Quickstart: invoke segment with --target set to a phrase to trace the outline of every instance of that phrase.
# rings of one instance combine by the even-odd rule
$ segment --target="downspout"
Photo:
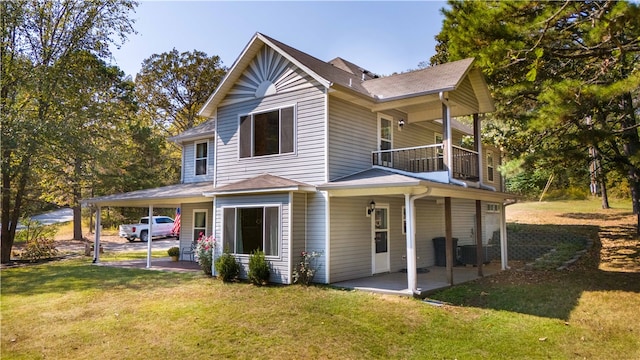
[[[501,270],[506,270],[510,268],[508,265],[508,244],[506,222],[506,207],[513,204],[517,202],[516,200],[511,200],[502,203],[501,211],[500,228],[500,239],[501,261]]]
[[[422,194],[416,195],[405,194],[405,207],[407,223],[406,235],[407,249],[407,283],[409,292],[415,295],[419,295],[421,291],[417,286],[417,254],[415,237],[416,231],[416,219],[415,200],[422,198],[428,195],[431,189],[428,187],[426,192]]]

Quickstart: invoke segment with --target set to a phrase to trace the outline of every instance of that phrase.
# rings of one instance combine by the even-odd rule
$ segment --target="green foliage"
[[[167,254],[172,257],[178,257],[180,254],[180,249],[177,247],[171,247],[167,250]]]
[[[511,158],[522,160],[522,176],[511,183],[520,192],[530,192],[539,187],[537,173],[542,169],[548,172],[566,174],[570,183],[579,184],[589,163],[589,148],[596,149],[602,171],[598,176],[605,181],[608,176],[628,176],[632,187],[639,188],[640,144],[637,129],[640,92],[640,47],[637,40],[640,36],[640,6],[631,2],[484,2],[450,1],[448,9],[443,10],[445,17],[442,30],[438,37],[437,54],[430,60],[433,64],[473,57],[486,76],[493,93],[497,110],[486,118],[484,132],[498,146],[504,148]]]
[[[201,51],[185,52],[179,53],[175,48],[171,51],[152,55],[143,61],[142,68],[136,78],[136,89],[144,116],[152,119],[159,128],[170,135],[176,135],[197,125],[205,120],[197,115],[212,91],[227,73],[218,56],[209,56]]]
[[[248,277],[251,283],[258,285],[263,285],[268,283],[270,275],[270,264],[266,261],[264,252],[257,250],[250,255],[249,262],[249,266]]]
[[[215,268],[218,275],[222,280],[224,282],[230,282],[235,280],[238,276],[240,272],[240,266],[235,257],[231,254],[225,252],[219,257],[215,261]]]
[[[33,262],[40,260],[52,258],[58,254],[58,251],[55,247],[54,239],[57,232],[57,226],[46,226],[37,221],[31,220],[26,220],[21,223],[26,228],[19,230],[16,236],[16,241],[25,243],[25,247],[21,253],[21,259]]]

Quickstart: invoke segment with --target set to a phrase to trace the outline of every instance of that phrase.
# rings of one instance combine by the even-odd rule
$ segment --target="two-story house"
[[[271,281],[289,284],[302,251],[320,251],[315,282],[332,283],[387,272],[407,271],[407,292],[417,292],[417,269],[434,265],[438,256],[432,238],[446,238],[446,267],[450,272],[455,260],[455,245],[478,245],[478,265],[482,266],[481,251],[495,232],[500,232],[501,263],[503,270],[507,265],[504,203],[514,197],[501,191],[504,185],[497,170],[501,160],[500,150],[480,145],[480,115],[494,110],[491,96],[481,73],[469,59],[404,73],[381,77],[341,58],[325,62],[258,32],[244,49],[199,113],[209,121],[170,139],[182,146],[182,183],[168,187],[95,198],[86,201],[100,206],[149,206],[151,214],[154,207],[180,206],[182,215],[181,247],[188,247],[199,233],[214,234],[218,243],[217,256],[224,250],[234,254],[247,272],[249,254],[255,250],[263,250],[272,268]],[[465,126],[453,118],[468,115],[474,126]]]

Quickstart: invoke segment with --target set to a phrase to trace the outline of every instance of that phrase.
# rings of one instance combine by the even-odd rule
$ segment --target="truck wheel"
[[[140,232],[140,240],[143,242],[147,242],[148,240],[148,231],[145,230]]]

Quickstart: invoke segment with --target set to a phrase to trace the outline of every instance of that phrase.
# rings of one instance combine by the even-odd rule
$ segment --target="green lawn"
[[[486,285],[467,285],[448,290],[462,292],[463,296],[444,293],[440,298],[466,301],[484,296],[490,302],[483,304],[435,307],[415,299],[338,290],[325,287],[275,286],[257,287],[243,283],[224,284],[217,280],[198,275],[92,266],[87,260],[77,259],[3,270],[1,290],[1,358],[14,359],[54,358],[61,359],[115,359],[132,358],[164,359],[231,358],[390,358],[445,359],[580,358],[623,359],[640,358],[640,350],[637,342],[640,326],[634,321],[640,300],[640,291],[621,291],[614,289],[594,289],[569,297],[575,300],[567,319],[552,312],[536,314],[536,306],[555,301],[553,290],[567,289],[560,283],[552,283],[544,295],[539,289],[529,295],[530,288],[515,285],[498,290]],[[524,308],[514,308],[520,302]],[[543,309],[554,308],[544,304]]]
[[[628,203],[613,211],[600,210],[597,201],[532,203],[511,205],[508,210],[520,211],[520,219],[548,220],[551,227],[571,228],[593,234],[593,226],[602,226],[599,243],[568,271],[509,271],[435,293],[430,298],[446,302],[446,306],[433,306],[417,299],[334,289],[329,287],[274,286],[258,287],[244,283],[226,284],[203,275],[92,266],[89,259],[79,258],[1,270],[0,304],[0,359],[198,359],[202,358],[353,359],[383,358],[412,359],[640,359],[640,323],[637,319],[640,302],[640,242],[634,234]],[[146,252],[104,254],[103,261],[145,258]],[[608,259],[620,260],[621,253],[628,257],[627,266],[600,266]],[[166,256],[164,251],[153,256]]]

